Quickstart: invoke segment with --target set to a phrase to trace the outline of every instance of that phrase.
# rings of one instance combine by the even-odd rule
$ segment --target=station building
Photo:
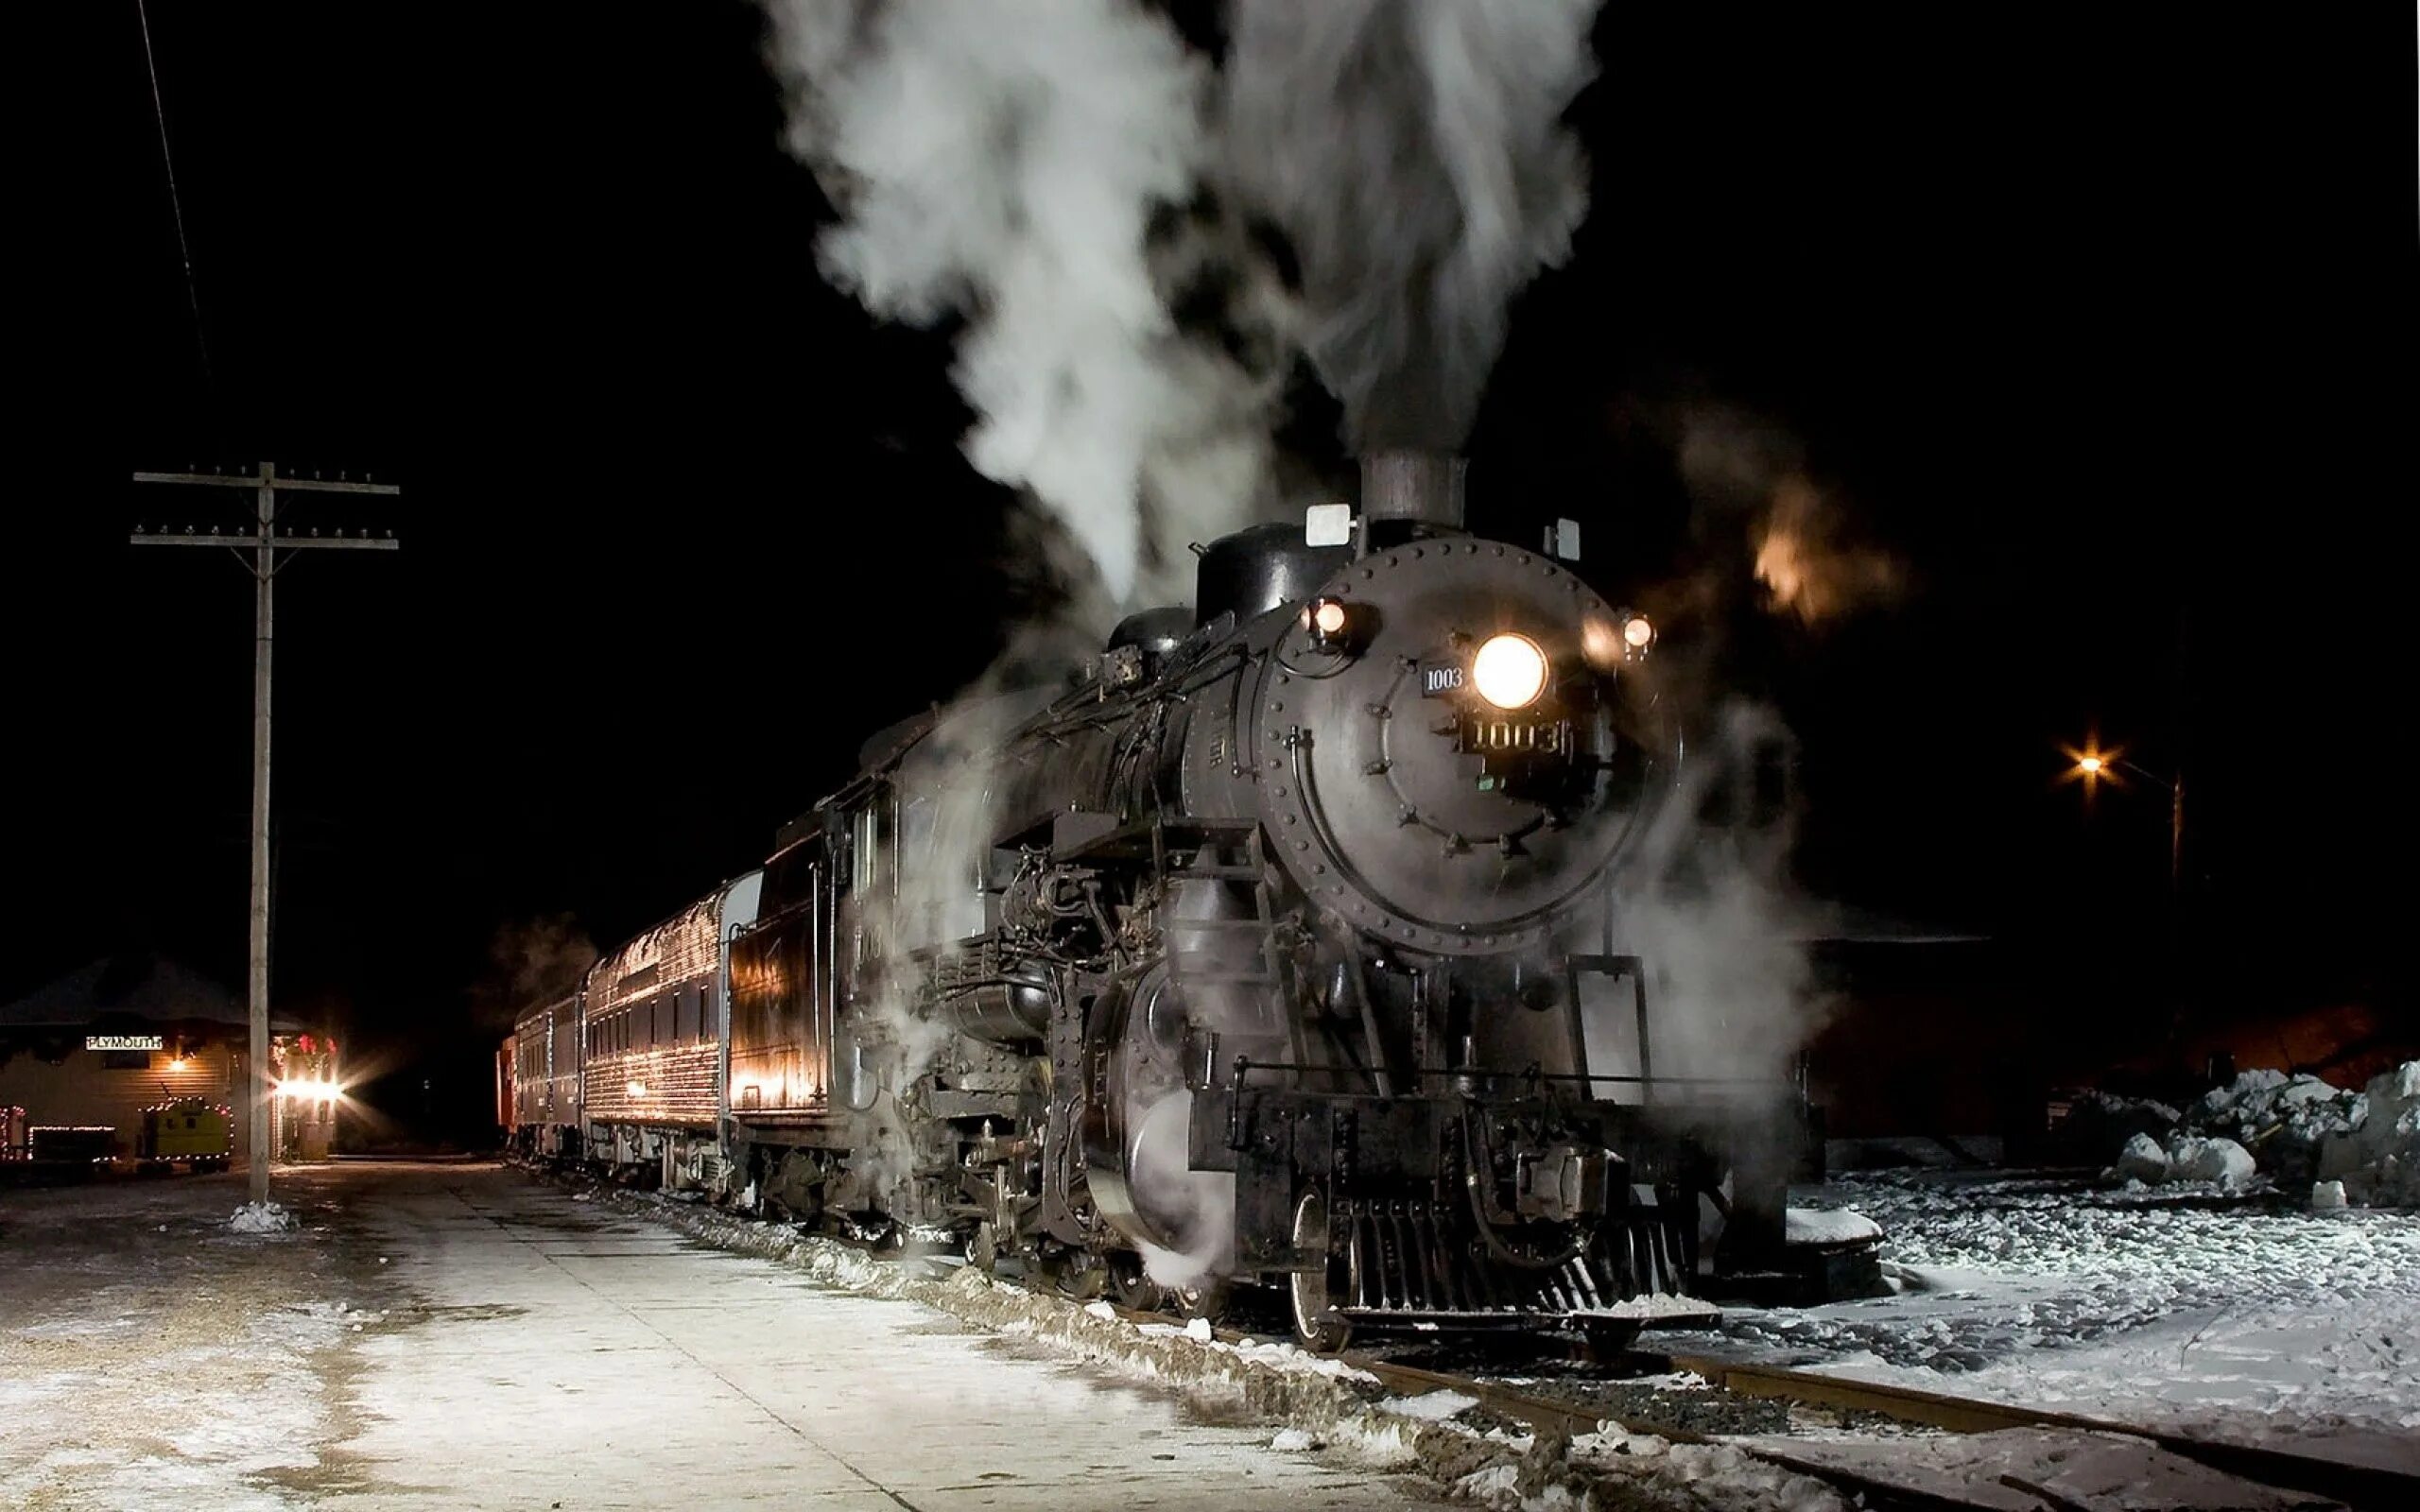
[[[158,1159],[243,1161],[249,1155],[243,1103],[249,1027],[246,1005],[221,985],[168,960],[129,956],[93,962],[0,1008],[0,1160],[54,1161]],[[285,1015],[272,1015],[271,1076],[291,1090],[272,1101],[271,1133],[280,1160],[323,1156],[331,1141],[339,1077],[335,1041]]]

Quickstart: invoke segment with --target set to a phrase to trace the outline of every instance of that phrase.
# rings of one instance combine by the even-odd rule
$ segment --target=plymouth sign
[[[164,1048],[163,1037],[156,1035],[92,1035],[85,1038],[85,1048],[89,1051],[121,1052],[128,1051],[157,1051]]]

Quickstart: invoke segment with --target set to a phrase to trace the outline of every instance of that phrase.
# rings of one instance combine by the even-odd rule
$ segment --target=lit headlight
[[[1349,654],[1357,648],[1366,628],[1361,617],[1342,600],[1322,596],[1305,606],[1300,617],[1300,624],[1311,646],[1316,650]]]
[[[1544,651],[1532,641],[1522,635],[1507,633],[1494,636],[1481,644],[1472,662],[1471,681],[1482,697],[1499,709],[1511,710],[1526,707],[1538,699],[1547,684],[1548,662]]]

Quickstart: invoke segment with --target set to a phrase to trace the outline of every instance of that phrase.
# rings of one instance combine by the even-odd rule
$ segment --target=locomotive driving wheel
[[[1350,1324],[1335,1304],[1340,1292],[1349,1295],[1350,1277],[1349,1263],[1332,1245],[1326,1199],[1320,1190],[1312,1187],[1296,1200],[1290,1238],[1297,1257],[1307,1253],[1322,1259],[1313,1269],[1293,1271],[1288,1278],[1289,1310],[1296,1338],[1305,1348],[1319,1353],[1335,1353],[1342,1349],[1350,1336]]]
[[[1131,1250],[1113,1251],[1107,1260],[1110,1292],[1119,1304],[1138,1311],[1172,1313],[1189,1319],[1199,1317],[1216,1321],[1224,1311],[1231,1294],[1231,1283],[1223,1278],[1208,1278],[1188,1286],[1167,1286],[1149,1279],[1142,1255]]]
[[[1120,1305],[1138,1311],[1156,1311],[1163,1305],[1162,1289],[1146,1275],[1143,1258],[1133,1250],[1117,1250],[1107,1257],[1111,1294]]]

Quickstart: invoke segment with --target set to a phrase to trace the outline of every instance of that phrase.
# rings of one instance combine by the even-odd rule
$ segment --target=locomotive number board
[[[1465,686],[1467,669],[1458,662],[1426,662],[1419,668],[1421,694],[1423,697],[1436,697],[1458,692]]]
[[[1573,746],[1572,727],[1568,721],[1470,716],[1461,720],[1457,747],[1465,752],[1532,754],[1542,756],[1569,755]]]

